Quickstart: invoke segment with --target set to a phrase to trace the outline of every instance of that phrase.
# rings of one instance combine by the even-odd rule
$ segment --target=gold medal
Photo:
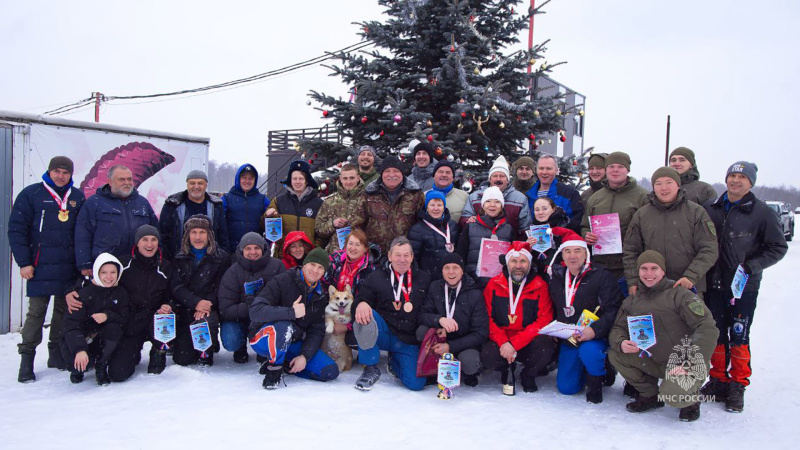
[[[62,222],[67,222],[69,219],[69,211],[67,210],[60,210],[58,214],[58,219]]]
[[[406,302],[403,307],[404,311],[407,313],[411,313],[413,310],[413,306],[411,302]]]
[[[393,302],[393,303],[395,310],[399,311],[401,307],[401,302],[397,301],[395,302]]]
[[[515,323],[517,319],[517,315],[511,314],[508,315],[509,322],[510,324],[514,324]]]

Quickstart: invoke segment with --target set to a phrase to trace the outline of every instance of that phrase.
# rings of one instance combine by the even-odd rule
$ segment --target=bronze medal
[[[517,319],[517,315],[513,314],[509,314],[508,317],[510,325],[515,323]]]
[[[401,302],[397,301],[395,302],[393,302],[393,303],[395,310],[399,311],[401,307]]]
[[[62,222],[67,222],[69,219],[69,211],[67,210],[60,210],[58,214],[58,219]]]
[[[413,310],[413,306],[411,302],[406,302],[403,307],[404,311],[407,313],[411,313]]]

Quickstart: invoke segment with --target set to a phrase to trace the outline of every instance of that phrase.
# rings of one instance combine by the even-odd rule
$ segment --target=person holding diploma
[[[501,380],[504,386],[513,386],[515,362],[521,362],[524,367],[520,374],[522,387],[525,392],[536,392],[538,388],[535,382],[535,377],[551,360],[555,347],[554,341],[550,337],[539,334],[539,330],[551,322],[553,318],[553,307],[546,282],[532,270],[532,257],[527,243],[516,241],[505,255],[503,272],[490,280],[484,291],[484,299],[489,317],[489,340],[482,348],[481,359],[485,367],[502,373]],[[512,380],[508,379],[511,374]]]
[[[294,231],[303,231],[315,246],[321,246],[321,242],[316,242],[317,238],[315,234],[315,223],[318,212],[323,203],[318,194],[318,185],[311,174],[309,165],[306,161],[298,160],[291,163],[289,167],[287,178],[281,181],[286,191],[274,198],[261,219],[260,230],[264,231],[264,219],[281,217],[283,237],[275,243],[275,258],[283,258],[284,246],[284,240],[288,234]]]
[[[335,362],[320,348],[325,334],[324,311],[328,303],[328,290],[324,288],[322,278],[329,265],[329,255],[322,249],[317,248],[308,253],[302,265],[274,277],[255,299],[249,309],[250,327],[250,344],[254,351],[265,360],[258,371],[265,376],[261,385],[268,390],[277,389],[285,371],[300,377],[320,381],[331,381],[338,377],[339,371]]]
[[[664,406],[665,402],[673,407],[682,408],[679,415],[680,421],[694,421],[700,417],[700,404],[697,395],[705,378],[710,357],[719,334],[710,311],[696,294],[681,286],[674,287],[675,281],[666,277],[666,265],[662,254],[648,249],[637,258],[639,288],[636,294],[624,300],[609,335],[609,359],[621,376],[638,391],[637,398],[625,406],[629,412],[640,413]],[[644,349],[631,336],[629,329],[629,317],[647,316],[652,316],[649,335],[655,335],[655,343]],[[664,379],[659,388],[658,379]]]
[[[315,225],[315,232],[323,248],[330,253],[341,250],[336,230],[349,226],[352,230],[364,228],[365,218],[358,213],[362,210],[365,199],[364,194],[365,185],[358,174],[358,168],[351,164],[345,164],[341,169],[339,178],[336,182],[336,192],[324,199],[318,213]]]
[[[416,261],[421,269],[430,272],[433,280],[441,278],[441,260],[445,255],[454,251],[460,233],[456,222],[450,219],[450,213],[447,207],[445,195],[441,192],[435,190],[431,190],[425,193],[425,209],[418,211],[418,217],[419,221],[410,228],[408,238],[412,245]]]
[[[706,301],[714,316],[720,335],[711,360],[711,379],[702,391],[704,395],[715,395],[718,401],[725,401],[725,409],[732,412],[742,412],[744,407],[744,390],[750,384],[751,368],[751,356],[749,348],[749,336],[763,272],[767,268],[779,262],[786,254],[788,248],[778,217],[770,207],[750,192],[756,182],[757,166],[751,162],[741,161],[729,166],[726,177],[727,191],[712,203],[707,203],[705,207],[714,224],[719,246],[719,256],[715,266],[707,273],[708,291]],[[739,266],[748,277],[741,298],[733,300],[731,285]]]
[[[535,236],[528,237],[527,242],[531,245],[537,272],[543,276],[548,263],[556,252],[556,249],[560,243],[561,236],[567,233],[574,234],[574,231],[564,228],[569,220],[563,210],[549,197],[540,197],[534,202],[533,211],[533,219],[531,225],[546,225],[550,227],[550,234],[553,244],[550,248],[541,253],[535,250],[534,245],[538,242]]]
[[[460,234],[456,250],[466,263],[466,271],[469,276],[476,278],[480,286],[485,287],[489,280],[485,277],[478,277],[477,272],[481,248],[481,242],[484,238],[510,242],[514,241],[516,234],[516,230],[507,220],[504,207],[505,201],[502,193],[498,187],[492,185],[483,192],[477,216],[473,216],[474,220],[467,223]]]
[[[608,334],[613,324],[622,299],[617,283],[613,276],[603,268],[591,265],[587,243],[574,233],[565,237],[551,261],[551,275],[549,281],[549,290],[556,318],[560,323],[577,324],[584,310],[594,313],[600,318],[574,335],[574,339],[579,343],[577,347],[565,340],[561,340],[558,358],[557,386],[560,393],[570,395],[580,392],[586,384],[586,401],[592,403],[601,403],[603,399],[602,394],[602,387],[606,374],[606,353],[608,346]],[[563,259],[563,264],[554,265],[559,252]]]
[[[625,152],[613,152],[606,157],[606,180],[602,181],[603,188],[591,196],[586,205],[586,210],[582,221],[581,234],[589,245],[595,245],[598,241],[598,236],[591,231],[590,216],[615,213],[619,215],[620,235],[624,242],[628,227],[635,212],[640,208],[648,203],[648,192],[637,184],[636,180],[628,175],[631,165],[630,157]],[[620,285],[625,284],[623,258],[622,253],[606,255],[598,255],[594,257],[595,263],[599,264],[612,273],[619,281]],[[622,291],[627,294],[627,287]]]
[[[635,294],[638,283],[638,272],[635,261],[642,252],[649,249],[657,251],[665,256],[667,277],[676,280],[675,288],[679,285],[696,291],[702,299],[706,288],[705,275],[717,260],[718,253],[714,225],[703,207],[687,199],[686,193],[681,187],[681,178],[677,171],[669,167],[661,167],[655,171],[652,177],[653,190],[648,197],[648,204],[639,209],[634,215],[628,228],[623,247],[623,259],[628,287],[629,295]]]
[[[465,385],[473,387],[478,385],[481,366],[480,357],[480,350],[489,337],[489,321],[482,291],[472,278],[464,275],[464,264],[462,259],[457,253],[447,253],[442,260],[442,278],[431,283],[419,317],[419,326],[416,333],[418,341],[422,341],[430,328],[436,328],[439,335],[446,337],[446,342],[438,344],[433,348],[437,355],[451,353],[461,362],[462,378]]]

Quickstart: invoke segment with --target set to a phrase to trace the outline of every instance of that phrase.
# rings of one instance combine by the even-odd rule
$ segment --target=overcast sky
[[[626,150],[633,158],[633,176],[649,176],[664,160],[666,114],[672,114],[671,147],[686,146],[695,150],[702,176],[708,182],[722,181],[728,164],[743,158],[759,165],[758,185],[798,184],[799,153],[797,148],[798,108],[800,101],[800,2],[789,0],[752,2],[736,1],[553,0],[535,20],[535,42],[551,38],[547,60],[569,62],[555,69],[552,77],[587,96],[585,144],[604,151]],[[103,1],[46,2],[30,1],[4,3],[0,8],[0,40],[3,44],[0,69],[0,109],[38,113],[88,97],[93,90],[109,95],[149,94],[192,88],[241,78],[296,63],[358,42],[356,21],[385,17],[374,0],[269,2],[142,1],[122,3]],[[178,100],[133,104],[106,104],[101,111],[101,122],[211,137],[211,159],[264,166],[268,130],[322,126],[319,114],[305,103],[310,88],[346,97],[347,89],[323,67],[316,66],[246,87]],[[95,117],[92,107],[63,118],[91,121]]]

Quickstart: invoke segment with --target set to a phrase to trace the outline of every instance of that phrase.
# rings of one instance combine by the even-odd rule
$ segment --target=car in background
[[[786,203],[778,201],[768,201],[766,202],[778,216],[783,230],[784,235],[787,241],[791,241],[793,239],[794,231],[794,215],[789,208]]]

